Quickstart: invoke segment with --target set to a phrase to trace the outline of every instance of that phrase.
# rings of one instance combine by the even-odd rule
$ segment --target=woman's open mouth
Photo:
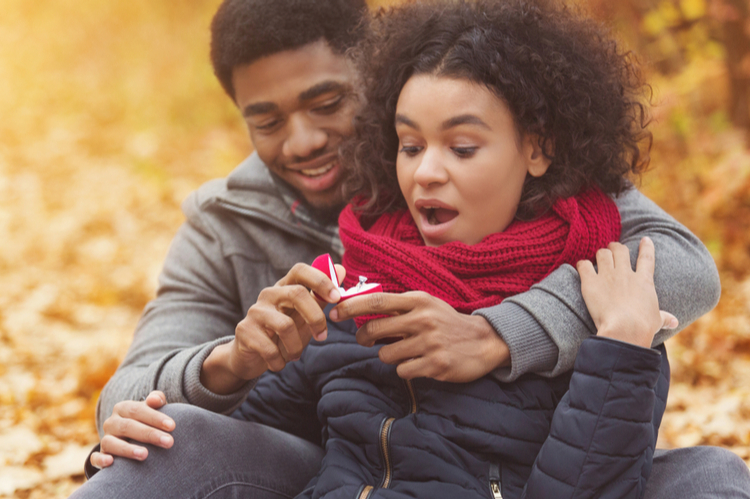
[[[418,216],[416,222],[423,239],[428,246],[437,246],[446,242],[450,241],[449,236],[459,214],[457,210],[450,208],[442,202],[430,200],[419,200],[416,205]]]
[[[425,219],[429,224],[434,226],[446,223],[452,220],[458,215],[457,211],[445,208],[425,206],[419,209],[422,214],[424,215]]]

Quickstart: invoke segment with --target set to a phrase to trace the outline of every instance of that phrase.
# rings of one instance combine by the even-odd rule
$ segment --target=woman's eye
[[[407,155],[408,156],[415,156],[421,152],[422,148],[418,146],[402,146],[398,153],[402,153]]]
[[[469,158],[473,156],[476,152],[478,148],[476,147],[452,147],[451,150],[460,158]]]

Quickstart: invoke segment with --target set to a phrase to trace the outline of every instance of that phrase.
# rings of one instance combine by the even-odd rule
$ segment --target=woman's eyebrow
[[[395,125],[402,124],[419,131],[421,130],[419,126],[413,121],[404,115],[400,114],[395,114]]]
[[[441,130],[445,130],[465,124],[476,125],[491,131],[491,127],[488,125],[478,117],[474,115],[468,114],[464,114],[449,119],[445,121],[441,124]]]

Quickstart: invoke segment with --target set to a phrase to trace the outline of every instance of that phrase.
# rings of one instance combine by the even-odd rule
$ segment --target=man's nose
[[[316,126],[308,117],[295,115],[289,118],[288,127],[288,135],[284,143],[282,153],[287,157],[291,158],[293,157],[304,158],[325,147],[328,139],[328,134],[323,130]]]
[[[449,177],[447,169],[445,167],[444,160],[439,152],[435,149],[431,148],[427,148],[421,157],[420,162],[414,173],[414,181],[422,187],[427,187],[434,184],[443,184],[448,181]]]

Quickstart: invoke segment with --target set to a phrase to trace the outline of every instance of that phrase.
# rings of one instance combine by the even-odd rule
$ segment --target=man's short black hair
[[[228,95],[235,100],[235,90],[232,84],[232,73],[235,67],[249,64],[260,58],[287,50],[295,49],[322,39],[327,41],[333,51],[341,54],[357,43],[363,31],[361,23],[367,8],[365,0],[224,0],[214,17],[211,26],[211,58],[215,74]]]

